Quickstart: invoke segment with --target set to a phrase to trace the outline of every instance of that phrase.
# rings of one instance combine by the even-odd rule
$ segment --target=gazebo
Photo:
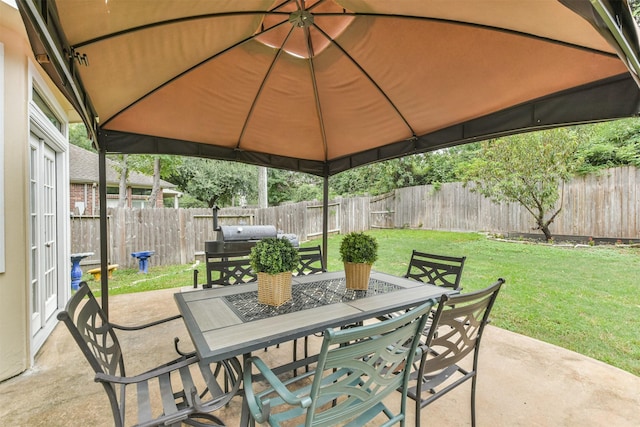
[[[638,29],[625,0],[527,0],[508,2],[477,0],[450,2],[435,0],[396,1],[370,0],[247,0],[215,2],[157,0],[132,2],[51,0],[17,0],[35,57],[80,114],[100,154],[100,182],[104,184],[106,153],[174,154],[228,160],[309,173],[325,178],[324,193],[327,200],[328,176],[365,164],[511,134],[637,115],[640,102]],[[105,184],[101,186],[102,270],[107,269]],[[108,274],[102,274],[102,307],[108,312]]]

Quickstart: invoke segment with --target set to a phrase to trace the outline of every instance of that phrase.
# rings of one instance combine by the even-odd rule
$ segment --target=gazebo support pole
[[[322,254],[325,267],[328,265],[327,262],[328,257],[327,253],[328,249],[328,220],[329,186],[329,178],[327,173],[325,173],[323,185],[323,231]]]
[[[101,295],[102,309],[108,318],[109,315],[108,308],[108,246],[107,223],[107,210],[106,195],[107,191],[106,174],[106,153],[104,148],[100,144],[99,153],[99,204],[100,226],[100,251],[101,273]]]

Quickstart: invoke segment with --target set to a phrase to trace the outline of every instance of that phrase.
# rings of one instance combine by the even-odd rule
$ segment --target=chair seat
[[[422,398],[422,407],[426,406],[439,397],[437,389],[440,386],[444,384],[446,387],[453,388],[470,378],[471,374],[454,363],[453,365],[447,367],[434,375],[424,375],[422,381],[422,389],[433,395],[427,398]],[[417,389],[416,385],[408,387],[407,392],[407,396],[415,400],[418,398]],[[411,377],[411,381],[416,381],[418,377],[418,373],[417,370],[412,372]],[[457,376],[458,372],[462,376]]]
[[[224,375],[234,371],[239,372],[239,362],[235,360],[236,368],[219,364],[214,371],[210,365],[199,363],[196,357],[178,359],[165,365],[169,371],[158,374],[158,368],[132,378],[142,378],[133,384],[125,384],[125,403],[128,396],[129,386],[135,385],[135,399],[137,403],[137,422],[134,426],[151,426],[179,424],[193,418],[199,418],[211,421],[205,425],[216,425],[225,426],[224,422],[209,412],[217,410],[226,404],[238,391],[240,382],[237,376],[233,379],[226,377],[229,383],[233,382],[226,393],[216,379],[224,369]],[[192,371],[197,365],[204,380],[209,400],[203,400],[205,393],[198,394]],[[101,375],[95,376],[99,382],[109,380]],[[120,381],[116,379],[111,379],[115,384]],[[161,403],[156,405],[156,398]]]

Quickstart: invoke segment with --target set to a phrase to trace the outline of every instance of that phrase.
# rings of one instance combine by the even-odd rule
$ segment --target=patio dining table
[[[368,290],[359,291],[346,289],[344,272],[332,272],[296,277],[292,281],[292,300],[278,307],[259,303],[257,299],[257,283],[253,283],[178,293],[174,296],[198,355],[204,362],[216,362],[323,331],[328,328],[340,327],[378,317],[388,313],[414,307],[427,300],[453,291],[439,287],[375,271],[371,273]]]
[[[292,300],[277,307],[259,303],[257,297],[257,282],[179,293],[174,296],[198,355],[203,362],[212,363],[242,355],[247,358],[251,352],[333,328],[354,324],[416,306],[431,298],[438,298],[445,293],[453,293],[457,291],[375,271],[371,273],[368,290],[351,290],[346,288],[344,272],[332,272],[303,276],[294,276],[292,282]],[[274,372],[283,372],[312,362],[314,356],[275,368]],[[243,426],[247,416],[243,412]]]

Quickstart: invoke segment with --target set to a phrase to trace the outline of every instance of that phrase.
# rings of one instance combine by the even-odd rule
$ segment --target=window
[[[132,195],[141,196],[149,196],[151,193],[151,189],[139,188],[132,188]]]
[[[143,200],[132,200],[131,203],[131,207],[137,209],[145,209],[147,205],[146,206],[146,202]]]
[[[35,88],[32,91],[32,99],[33,101],[47,118],[54,126],[58,131],[63,132],[63,125],[62,123],[53,112],[52,110]]]

